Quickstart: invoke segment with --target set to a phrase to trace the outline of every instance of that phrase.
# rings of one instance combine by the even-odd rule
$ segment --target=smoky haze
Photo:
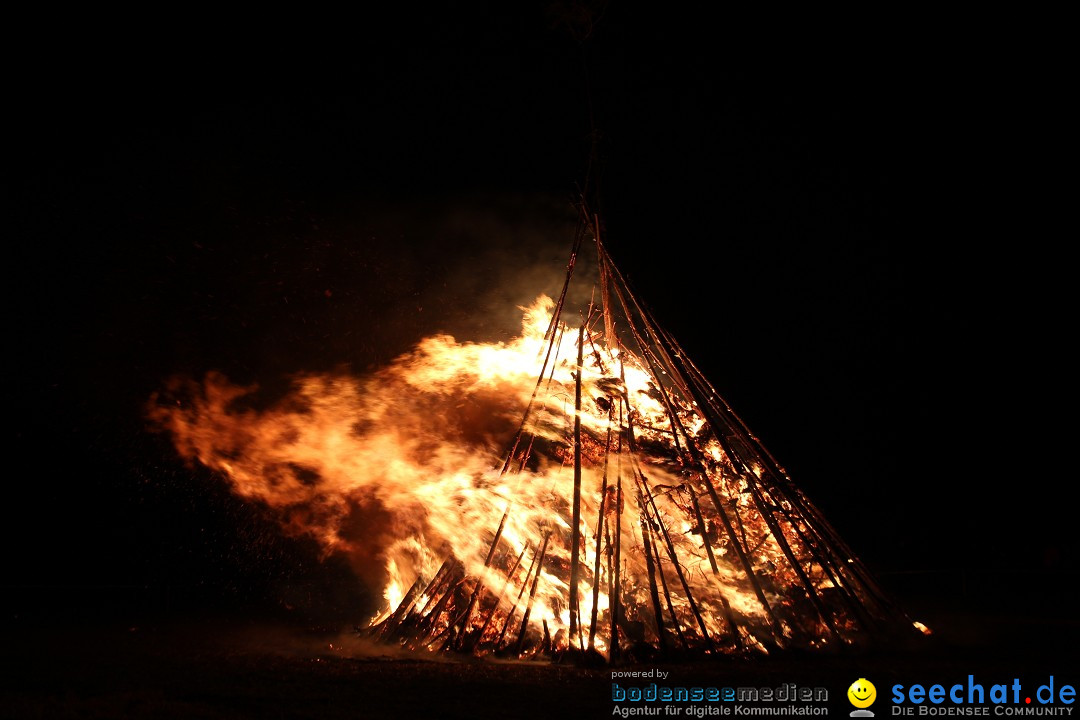
[[[578,226],[572,198],[519,194],[498,196],[469,196],[418,207],[396,208],[375,213],[387,236],[410,234],[414,240],[409,267],[403,267],[403,283],[416,289],[409,297],[398,298],[399,314],[415,313],[417,326],[423,335],[435,330],[474,341],[495,341],[520,331],[521,307],[529,305],[542,293],[557,299],[563,284],[566,268]],[[574,310],[587,308],[594,266],[586,261],[577,267],[566,306]],[[393,276],[375,280],[394,285],[398,282]]]
[[[236,362],[185,367],[155,388],[148,408],[152,429],[165,430],[192,472],[203,463],[223,486],[264,429],[286,445],[311,418],[311,408],[335,388],[346,387],[353,400],[329,421],[355,441],[352,456],[376,458],[373,441],[387,425],[403,442],[409,461],[437,476],[439,463],[424,456],[445,445],[492,460],[502,454],[525,406],[511,388],[447,391],[437,386],[414,388],[399,377],[419,355],[414,346],[424,337],[449,334],[459,343],[504,342],[522,334],[522,310],[542,296],[559,297],[578,224],[571,201],[538,195],[506,195],[359,207],[346,214],[305,220],[306,229],[295,237],[260,247],[262,254],[236,253],[222,265],[204,266],[210,278],[205,297],[222,299],[202,306],[200,329],[185,331],[184,339]],[[334,484],[334,458],[262,460],[243,471],[270,487],[264,494],[244,491],[242,481],[232,486],[243,504],[255,505],[285,536],[301,542],[309,562],[327,563],[326,573],[339,574],[342,588],[327,598],[295,590],[287,581],[266,590],[290,608],[326,617],[341,613],[341,605],[351,606],[358,621],[372,614],[385,581],[385,551],[411,522],[422,528],[425,508],[388,510],[379,491],[387,469],[366,463],[350,491]],[[567,298],[567,313],[587,311],[596,266],[586,244]],[[226,337],[232,330],[254,332],[250,346]],[[311,541],[329,532],[338,539],[330,544]],[[307,394],[297,388],[313,380],[319,387]],[[204,425],[194,432],[180,424]],[[232,290],[240,274],[243,289]]]
[[[274,371],[318,370],[345,364],[360,370],[382,365],[426,335],[445,332],[461,339],[491,341],[508,337],[520,330],[520,307],[532,303],[539,294],[558,297],[577,226],[572,199],[537,195],[504,195],[376,204],[363,204],[313,220],[300,238],[280,243],[281,258],[251,283],[260,296],[248,299],[242,313],[266,313],[261,322],[261,362],[271,361]],[[587,291],[580,290],[568,307],[587,306]],[[249,273],[256,273],[260,258],[252,258]]]

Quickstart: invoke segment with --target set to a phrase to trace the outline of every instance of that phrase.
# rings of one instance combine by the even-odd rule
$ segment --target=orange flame
[[[577,332],[559,326],[542,387],[536,384],[554,303],[544,295],[524,310],[523,334],[505,343],[462,343],[447,335],[429,337],[387,367],[363,379],[343,374],[298,376],[290,395],[261,412],[243,406],[256,387],[239,387],[213,372],[201,383],[177,380],[150,402],[150,418],[172,436],[180,455],[223,473],[236,493],[274,508],[288,532],[314,536],[327,551],[348,554],[365,580],[382,588],[385,603],[371,622],[379,623],[400,609],[504,647],[521,631],[535,646],[568,647],[574,609],[579,627],[612,622],[614,595],[622,607],[618,623],[630,641],[661,635],[654,608],[660,602],[678,630],[763,649],[758,638],[799,631],[821,638],[824,625],[812,619],[796,629],[806,599],[787,591],[797,580],[762,506],[716,440],[701,436],[702,461],[712,466],[725,507],[715,507],[677,458],[678,437],[696,437],[706,422],[690,401],[662,397],[642,360],[590,330],[582,333],[584,362],[578,367]],[[581,382],[581,522],[572,529],[574,395]],[[812,531],[803,520],[780,529],[787,546],[812,558],[805,536]],[[506,452],[538,387],[524,430],[532,441],[504,472]],[[808,561],[815,592],[828,593],[840,579]],[[577,607],[568,601],[575,541],[581,568]],[[725,512],[736,519],[739,539],[725,540],[717,520]],[[748,562],[769,577],[768,587],[752,587]],[[454,614],[444,607],[452,583],[459,585]],[[606,652],[611,636],[595,634],[594,648]],[[463,598],[489,593],[462,615]],[[763,598],[784,612],[778,624]],[[447,562],[458,564],[451,582]],[[637,450],[628,445],[631,427]]]

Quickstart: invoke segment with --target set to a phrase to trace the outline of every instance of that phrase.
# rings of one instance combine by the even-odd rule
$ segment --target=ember
[[[523,334],[508,342],[476,345],[443,335],[423,339],[414,350],[365,380],[343,375],[301,375],[291,395],[267,411],[244,410],[241,402],[256,389],[237,386],[212,373],[200,384],[178,381],[152,401],[150,415],[185,457],[222,472],[237,493],[275,508],[286,530],[316,537],[328,553],[347,553],[366,581],[383,588],[384,605],[362,632],[408,648],[528,657],[586,653],[611,662],[663,655],[699,655],[852,644],[881,633],[915,630],[803,493],[633,294],[594,231],[599,271],[592,301],[571,321],[565,306],[584,232],[575,244],[560,298],[541,297],[524,310]]]

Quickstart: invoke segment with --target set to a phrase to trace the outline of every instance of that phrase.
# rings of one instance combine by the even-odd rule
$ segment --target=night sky
[[[235,380],[280,390],[291,373],[347,367],[358,373],[382,365],[429,333],[446,330],[464,339],[498,339],[514,331],[514,304],[557,289],[572,240],[573,207],[596,137],[592,179],[608,247],[637,292],[802,487],[891,588],[988,611],[1005,605],[1002,584],[1061,608],[1061,577],[1076,577],[1075,476],[1064,457],[1073,450],[1070,336],[1075,333],[1069,234],[1054,221],[1066,194],[1061,74],[1056,46],[1002,26],[987,34],[964,22],[905,27],[869,22],[859,35],[774,34],[722,16],[708,22],[654,8],[646,14],[615,2],[588,35],[566,10],[405,11],[363,17],[344,37],[256,35],[43,33],[9,74],[7,282],[9,431],[4,563],[8,616],[89,597],[94,612],[296,606],[340,620],[363,599],[332,560],[321,564],[306,544],[280,537],[272,520],[230,496],[217,477],[179,462],[166,439],[146,431],[143,403],[172,374],[222,370]]]

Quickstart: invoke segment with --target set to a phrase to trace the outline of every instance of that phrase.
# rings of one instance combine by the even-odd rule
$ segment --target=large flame
[[[751,491],[746,474],[736,470],[691,401],[663,394],[642,359],[592,329],[552,325],[552,300],[543,295],[524,311],[523,334],[507,342],[478,345],[442,335],[427,338],[387,367],[363,379],[343,374],[298,376],[290,394],[268,410],[244,407],[256,387],[239,387],[213,372],[200,383],[176,380],[151,402],[151,419],[170,432],[181,455],[221,472],[238,494],[273,507],[287,530],[316,538],[328,552],[351,556],[367,582],[381,586],[384,603],[372,624],[409,615],[422,621],[424,630],[411,636],[416,646],[444,647],[467,636],[472,648],[558,649],[588,643],[605,653],[613,636],[627,643],[682,642],[684,646],[761,647],[761,638],[810,637],[812,644],[852,622],[843,616],[828,618],[810,606],[810,595],[835,591],[840,575],[816,561],[807,520],[796,519],[780,526],[762,511],[793,514],[790,502]],[[696,443],[711,480],[692,476],[679,444]],[[572,532],[576,464],[580,472],[578,527]],[[815,586],[807,592],[790,592],[801,581]],[[577,390],[581,390],[581,413],[574,411]],[[789,561],[798,553],[799,571]]]

